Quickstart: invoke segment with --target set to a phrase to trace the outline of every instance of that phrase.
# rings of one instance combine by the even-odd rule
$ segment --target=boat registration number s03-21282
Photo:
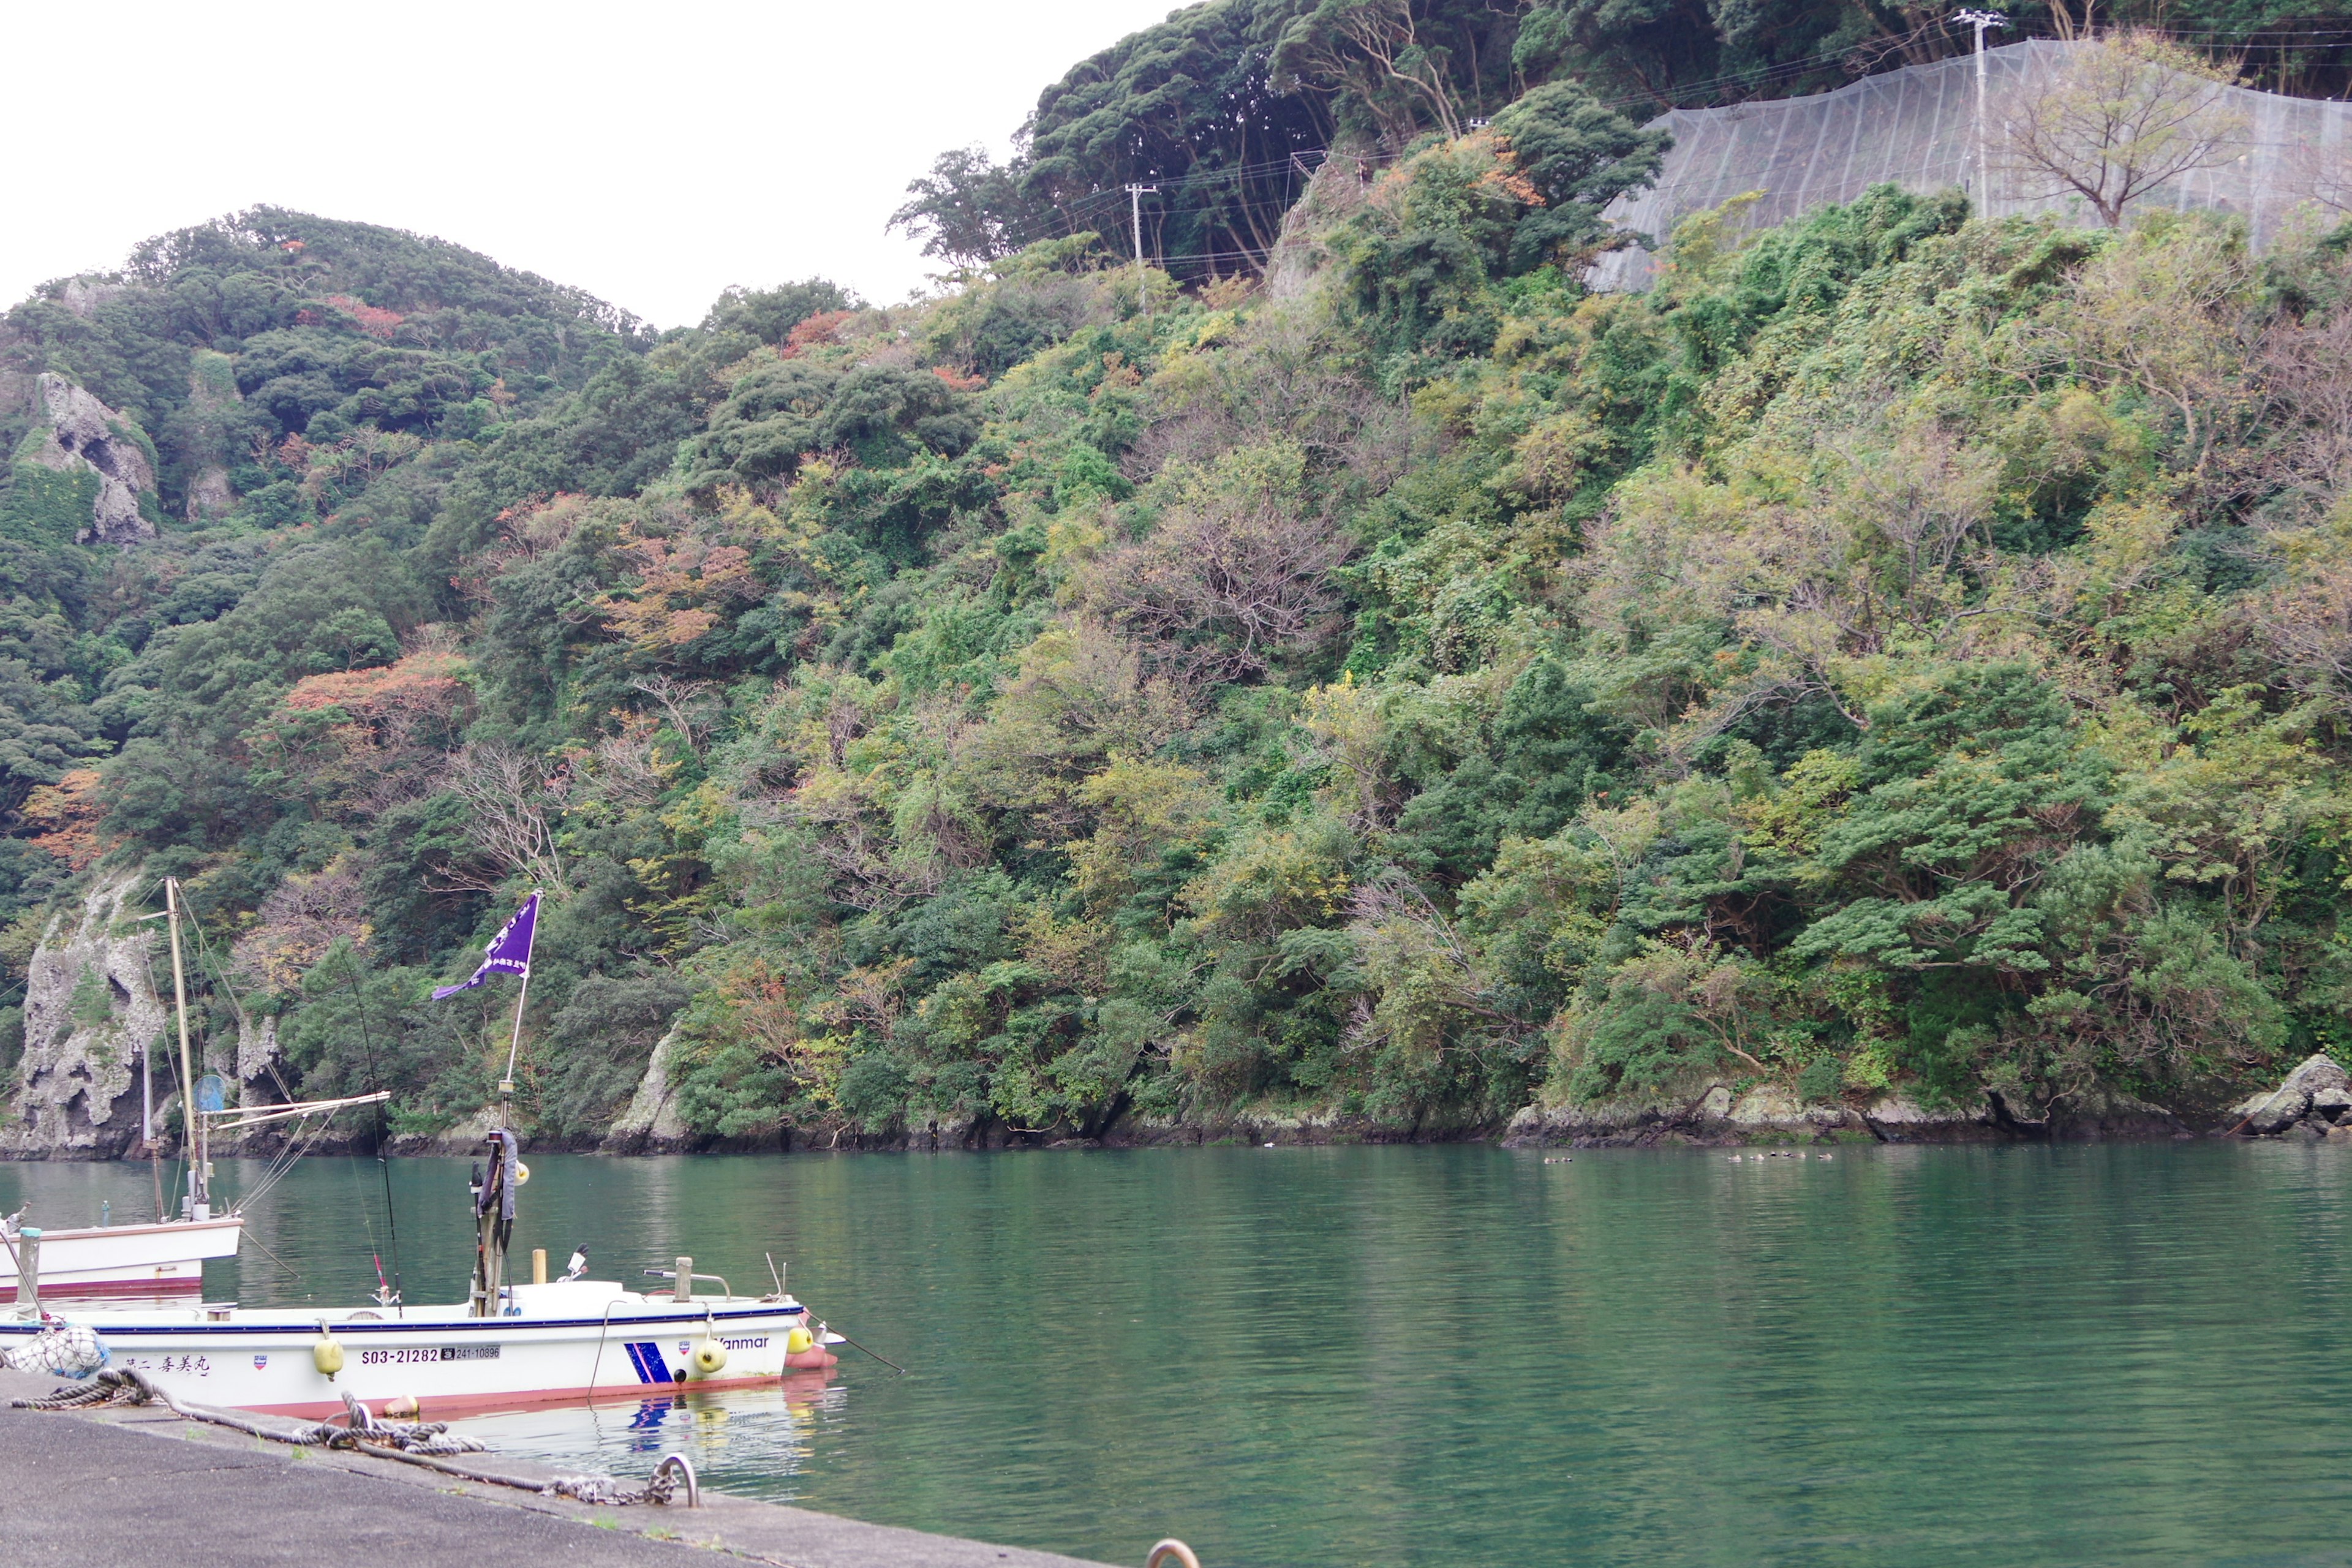
[[[455,1346],[362,1350],[360,1353],[360,1361],[362,1365],[418,1363],[499,1359],[501,1346],[491,1345]]]

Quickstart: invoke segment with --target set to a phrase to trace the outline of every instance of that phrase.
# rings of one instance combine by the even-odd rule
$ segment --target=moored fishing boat
[[[118,1296],[164,1297],[201,1293],[205,1260],[236,1256],[245,1223],[240,1214],[195,1219],[68,1228],[31,1227],[38,1243],[37,1279],[40,1289],[54,1299]],[[19,1287],[18,1258],[25,1240],[12,1216],[0,1227],[0,1292],[13,1296]]]
[[[431,1419],[538,1402],[756,1384],[779,1380],[797,1363],[814,1371],[834,1358],[815,1347],[806,1309],[788,1297],[672,1300],[629,1291],[615,1282],[583,1280],[514,1288],[507,1313],[494,1318],[469,1317],[465,1305],[405,1309],[398,1318],[371,1308],[324,1312],[203,1307],[74,1313],[70,1321],[95,1330],[113,1365],[142,1373],[175,1398],[288,1415],[325,1416],[342,1412],[344,1391],[378,1410]],[[25,1343],[44,1325],[0,1321],[0,1350]]]
[[[60,1370],[87,1372],[107,1363],[142,1374],[176,1399],[292,1415],[329,1415],[343,1411],[345,1393],[383,1412],[435,1417],[542,1402],[754,1384],[835,1365],[825,1343],[841,1342],[782,1288],[759,1297],[699,1294],[691,1258],[677,1258],[668,1291],[649,1293],[584,1278],[584,1253],[563,1279],[509,1284],[504,1277],[517,1190],[528,1176],[511,1132],[491,1134],[487,1173],[475,1189],[478,1253],[467,1300],[444,1306],[405,1306],[391,1295],[354,1308],[247,1309],[226,1304],[73,1311],[66,1320],[30,1307],[0,1320],[0,1353],[64,1344],[68,1329],[95,1333],[96,1355],[57,1363]]]

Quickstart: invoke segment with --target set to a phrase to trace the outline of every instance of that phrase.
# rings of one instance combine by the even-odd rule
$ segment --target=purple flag
[[[527,977],[541,895],[535,891],[489,942],[482,963],[471,978],[458,984],[436,989],[432,996],[437,1001],[480,984],[495,973],[505,973]]]

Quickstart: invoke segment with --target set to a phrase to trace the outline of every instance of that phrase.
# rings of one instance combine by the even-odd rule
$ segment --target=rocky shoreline
[[[629,1104],[600,1137],[541,1142],[537,1147],[616,1154],[958,1149],[1055,1146],[1130,1147],[1212,1143],[1298,1144],[1495,1142],[1508,1147],[1623,1147],[1840,1142],[1950,1142],[2234,1137],[2352,1140],[2352,1077],[2326,1054],[2310,1056],[2277,1086],[2220,1110],[2179,1110],[2112,1091],[2039,1110],[1990,1090],[1975,1104],[1934,1105],[1903,1092],[1807,1103],[1781,1084],[1717,1079],[1682,1097],[1525,1108],[1500,1122],[1460,1120],[1399,1123],[1324,1110],[1244,1110],[1185,1120],[1118,1115],[1092,1136],[1030,1134],[991,1121],[945,1121],[876,1135],[844,1127],[790,1128],[754,1138],[717,1139],[696,1134],[682,1121],[670,1080],[674,1035],[657,1044]],[[29,964],[23,1051],[0,1108],[0,1160],[112,1160],[137,1154],[142,1093],[131,1063],[162,1034],[166,1016],[149,973],[152,931],[129,906],[137,879],[128,874],[99,882],[79,905],[54,917]],[[237,1038],[209,1041],[199,1069],[219,1073],[244,1100],[270,1100],[278,1048],[272,1019],[245,1020]],[[392,1152],[410,1155],[472,1153],[492,1117],[487,1109],[436,1134],[395,1137]],[[176,1099],[166,1078],[156,1083],[159,1130],[176,1131]],[[320,1140],[321,1149],[371,1149],[372,1131],[359,1127]],[[217,1152],[268,1155],[278,1140],[269,1136]]]
[[[2187,1114],[2119,1094],[2043,1115],[2022,1114],[1994,1091],[1979,1105],[1931,1107],[1903,1094],[1885,1094],[1865,1102],[1805,1103],[1777,1083],[1745,1088],[1717,1082],[1689,1101],[1622,1101],[1522,1109],[1505,1121],[1397,1123],[1331,1112],[1239,1112],[1195,1121],[1121,1117],[1094,1137],[1029,1134],[996,1122],[947,1121],[877,1134],[845,1127],[793,1127],[753,1137],[719,1138],[696,1134],[672,1120],[618,1125],[602,1138],[533,1141],[541,1150],[622,1155],[776,1152],[990,1151],[1021,1148],[1127,1148],[1223,1144],[1285,1145],[1492,1142],[1511,1148],[1614,1148],[1862,1143],[2055,1142],[2231,1137],[2246,1140],[2352,1141],[2352,1078],[2333,1059],[2317,1055],[2297,1067],[2278,1088],[2250,1096],[2220,1114]],[[84,1135],[46,1148],[19,1139],[0,1142],[0,1160],[105,1160],[135,1156],[135,1109],[120,1141]],[[404,1156],[460,1155],[477,1152],[490,1119],[488,1110],[438,1133],[395,1136],[390,1152]],[[330,1132],[313,1146],[322,1153],[372,1149],[370,1131],[355,1128],[346,1133]],[[277,1152],[278,1139],[261,1138],[219,1153],[262,1156]]]

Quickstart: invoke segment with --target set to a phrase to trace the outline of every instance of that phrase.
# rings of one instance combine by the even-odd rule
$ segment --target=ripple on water
[[[2098,1563],[2339,1563],[2352,1501],[2352,1384],[2345,1357],[2347,1150],[2200,1142],[2101,1146],[1843,1149],[1837,1161],[1730,1161],[1704,1151],[1580,1152],[1571,1164],[1483,1146],[641,1160],[537,1157],[517,1247],[590,1246],[598,1274],[628,1278],[684,1250],[747,1289],[775,1254],[816,1309],[913,1371],[903,1380],[853,1354],[826,1385],[496,1416],[468,1425],[509,1451],[633,1475],[679,1447],[719,1487],[883,1521],[1128,1562],[1160,1533],[1182,1533],[1213,1563],[2020,1564]],[[208,1289],[258,1304],[356,1297],[394,1247],[373,1163],[313,1159],[260,1205],[254,1234],[303,1274],[290,1280],[257,1252],[213,1269]],[[395,1162],[399,1265],[413,1300],[460,1296],[468,1262],[463,1161]],[[145,1167],[0,1166],[0,1211],[30,1198],[50,1223],[145,1214]]]

